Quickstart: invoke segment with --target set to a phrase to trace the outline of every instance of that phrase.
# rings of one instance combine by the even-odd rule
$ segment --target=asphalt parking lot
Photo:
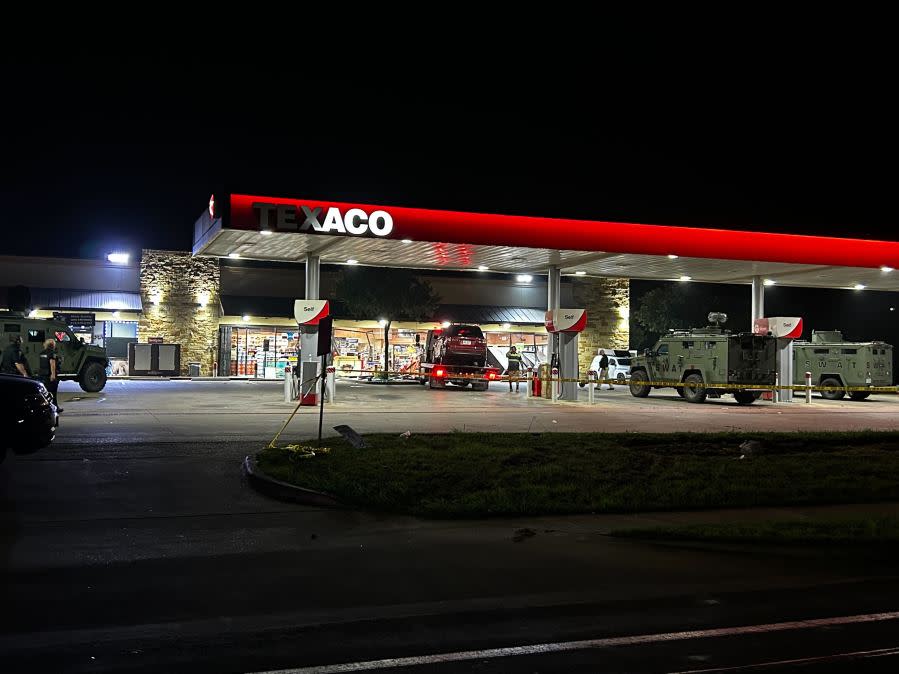
[[[697,406],[684,402],[671,390],[654,391],[648,399],[634,399],[625,387],[597,392],[594,405],[587,403],[587,390],[579,390],[580,402],[553,402],[542,399],[528,399],[524,391],[510,394],[506,384],[494,383],[486,393],[451,387],[433,391],[417,385],[374,385],[339,379],[335,404],[325,405],[324,433],[334,435],[333,426],[346,423],[360,432],[398,432],[507,431],[532,432],[595,431],[613,432],[855,430],[899,430],[899,399],[894,395],[873,396],[865,401],[826,401],[815,396],[811,405],[801,399],[792,403],[758,402],[750,406],[738,406],[729,395]],[[207,440],[226,438],[246,440],[271,439],[296,406],[283,400],[283,383],[262,381],[110,380],[102,393],[86,394],[70,381],[60,387],[60,402],[65,409],[56,442],[69,443]],[[318,408],[303,407],[285,432],[284,440],[308,437],[318,432]]]

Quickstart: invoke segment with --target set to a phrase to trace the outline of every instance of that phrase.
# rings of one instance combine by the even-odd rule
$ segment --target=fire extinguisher
[[[542,386],[541,381],[539,375],[539,370],[535,368],[532,379],[533,385],[533,397],[540,397],[542,393]]]

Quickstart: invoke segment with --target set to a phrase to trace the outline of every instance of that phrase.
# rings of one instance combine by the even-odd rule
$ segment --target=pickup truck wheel
[[[870,395],[870,392],[855,391],[850,393],[850,398],[855,401],[859,401],[867,399]]]
[[[700,403],[704,402],[707,396],[707,391],[704,386],[704,382],[701,375],[697,374],[690,374],[684,380],[683,392],[685,400],[692,403]]]
[[[822,397],[829,400],[839,400],[845,397],[845,391],[841,390],[823,390],[821,393]],[[843,386],[836,378],[825,378],[819,385],[823,387],[830,387],[835,388]]]
[[[101,391],[105,386],[107,378],[104,366],[98,362],[92,362],[87,364],[78,380],[79,384],[84,391],[92,393]]]
[[[632,396],[640,398],[645,398],[649,396],[651,388],[646,382],[648,378],[645,370],[641,369],[637,369],[632,372],[629,387]]]

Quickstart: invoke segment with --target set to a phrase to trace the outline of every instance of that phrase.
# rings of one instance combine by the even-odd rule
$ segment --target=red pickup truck
[[[429,388],[444,388],[448,382],[464,387],[470,384],[473,390],[487,390],[490,381],[497,379],[500,373],[494,368],[487,367],[487,342],[479,326],[464,324],[452,324],[445,328],[428,331],[424,357],[420,367],[422,384],[428,383]]]

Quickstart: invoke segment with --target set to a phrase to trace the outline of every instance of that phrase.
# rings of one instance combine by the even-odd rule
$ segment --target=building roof
[[[139,293],[129,292],[86,290],[75,290],[60,288],[30,288],[33,308],[46,309],[66,309],[116,311],[114,310],[142,311],[142,304]]]
[[[563,273],[607,277],[748,284],[757,275],[779,285],[831,288],[863,288],[899,291],[899,249],[899,242],[687,227],[486,214],[232,194],[220,213],[206,212],[196,223],[193,252],[198,255],[301,262],[308,256],[318,257],[322,263],[341,264],[350,260],[362,265],[426,269],[477,270],[515,274],[545,273],[549,267],[559,267]],[[349,218],[349,229],[341,219]]]

